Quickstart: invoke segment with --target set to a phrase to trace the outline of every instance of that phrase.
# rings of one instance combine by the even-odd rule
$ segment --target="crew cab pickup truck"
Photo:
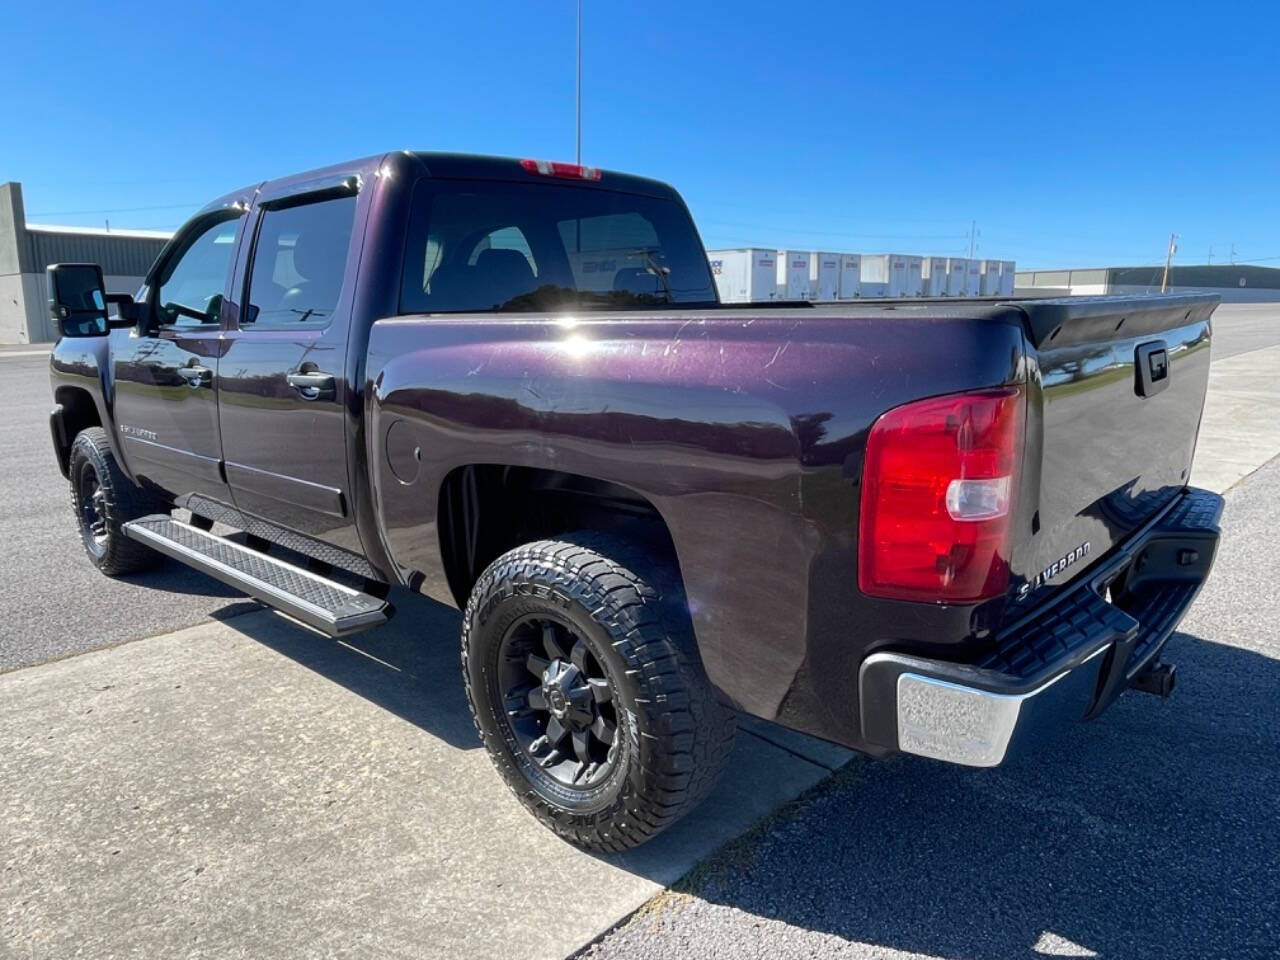
[[[462,673],[477,730],[502,776],[533,814],[564,837],[591,850],[619,850],[644,841],[684,814],[709,790],[726,760],[739,712],[883,757],[902,752],[978,767],[997,765],[1063,723],[1096,717],[1129,687],[1167,695],[1176,677],[1161,650],[1211,569],[1222,499],[1187,486],[1209,372],[1213,299],[1187,296],[721,305],[693,220],[674,189],[650,180],[576,165],[402,151],[247,187],[209,204],[172,238],[135,296],[106,295],[94,264],[50,267],[50,303],[63,335],[52,352],[52,435],[90,561],[111,576],[174,557],[333,637],[375,627],[391,616],[390,587],[402,586],[462,608]]]

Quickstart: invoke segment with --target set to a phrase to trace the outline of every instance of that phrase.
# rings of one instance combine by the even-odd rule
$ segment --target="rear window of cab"
[[[401,290],[400,313],[439,313],[554,310],[561,307],[638,308],[715,303],[713,280],[692,221],[682,204],[670,199],[559,184],[426,179],[419,182],[414,193]]]

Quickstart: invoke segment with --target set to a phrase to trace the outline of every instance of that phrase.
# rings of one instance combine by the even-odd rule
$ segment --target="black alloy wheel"
[[[109,535],[105,493],[95,468],[91,462],[85,462],[77,479],[78,486],[79,520],[86,549],[93,557],[101,557],[105,552]]]
[[[610,678],[584,639],[568,624],[544,617],[527,616],[508,628],[500,649],[500,668],[496,676],[512,730],[520,747],[544,772],[565,787],[584,789],[594,787],[608,778],[617,755],[617,721]]]

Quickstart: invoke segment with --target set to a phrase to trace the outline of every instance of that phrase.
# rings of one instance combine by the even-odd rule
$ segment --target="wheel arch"
[[[102,427],[103,423],[96,402],[88,390],[82,387],[63,385],[56,388],[54,392],[55,405],[50,416],[50,427],[58,464],[64,478],[69,477],[70,451],[77,435],[89,427]]]
[[[561,470],[503,464],[473,463],[452,468],[441,480],[436,507],[440,555],[448,585],[458,607],[463,609],[473,586],[485,568],[505,551],[534,540],[549,539],[586,529],[618,536],[647,547],[656,559],[667,562],[679,577],[680,567],[672,532],[665,518],[651,500],[632,488],[615,482]]]

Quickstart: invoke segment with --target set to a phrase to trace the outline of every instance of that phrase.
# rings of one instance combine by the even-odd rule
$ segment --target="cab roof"
[[[471,154],[404,150],[385,154],[369,156],[248,185],[212,200],[197,212],[200,216],[235,205],[248,206],[255,194],[264,189],[272,189],[311,180],[319,176],[349,172],[353,173],[374,171],[398,155],[420,162],[428,177],[441,179],[468,179],[519,182],[544,182],[568,184],[585,188],[626,192],[659,198],[681,200],[678,192],[668,184],[652,179],[609,170],[600,170],[599,179],[562,178],[530,172],[518,158]]]
[[[518,182],[557,182],[590,188],[627,192],[667,199],[680,199],[677,191],[669,185],[657,180],[609,170],[600,170],[600,179],[559,178],[528,172],[519,158],[440,152],[415,152],[411,154],[423,163],[430,177],[444,179],[479,179]],[[548,158],[532,158],[543,161]]]

